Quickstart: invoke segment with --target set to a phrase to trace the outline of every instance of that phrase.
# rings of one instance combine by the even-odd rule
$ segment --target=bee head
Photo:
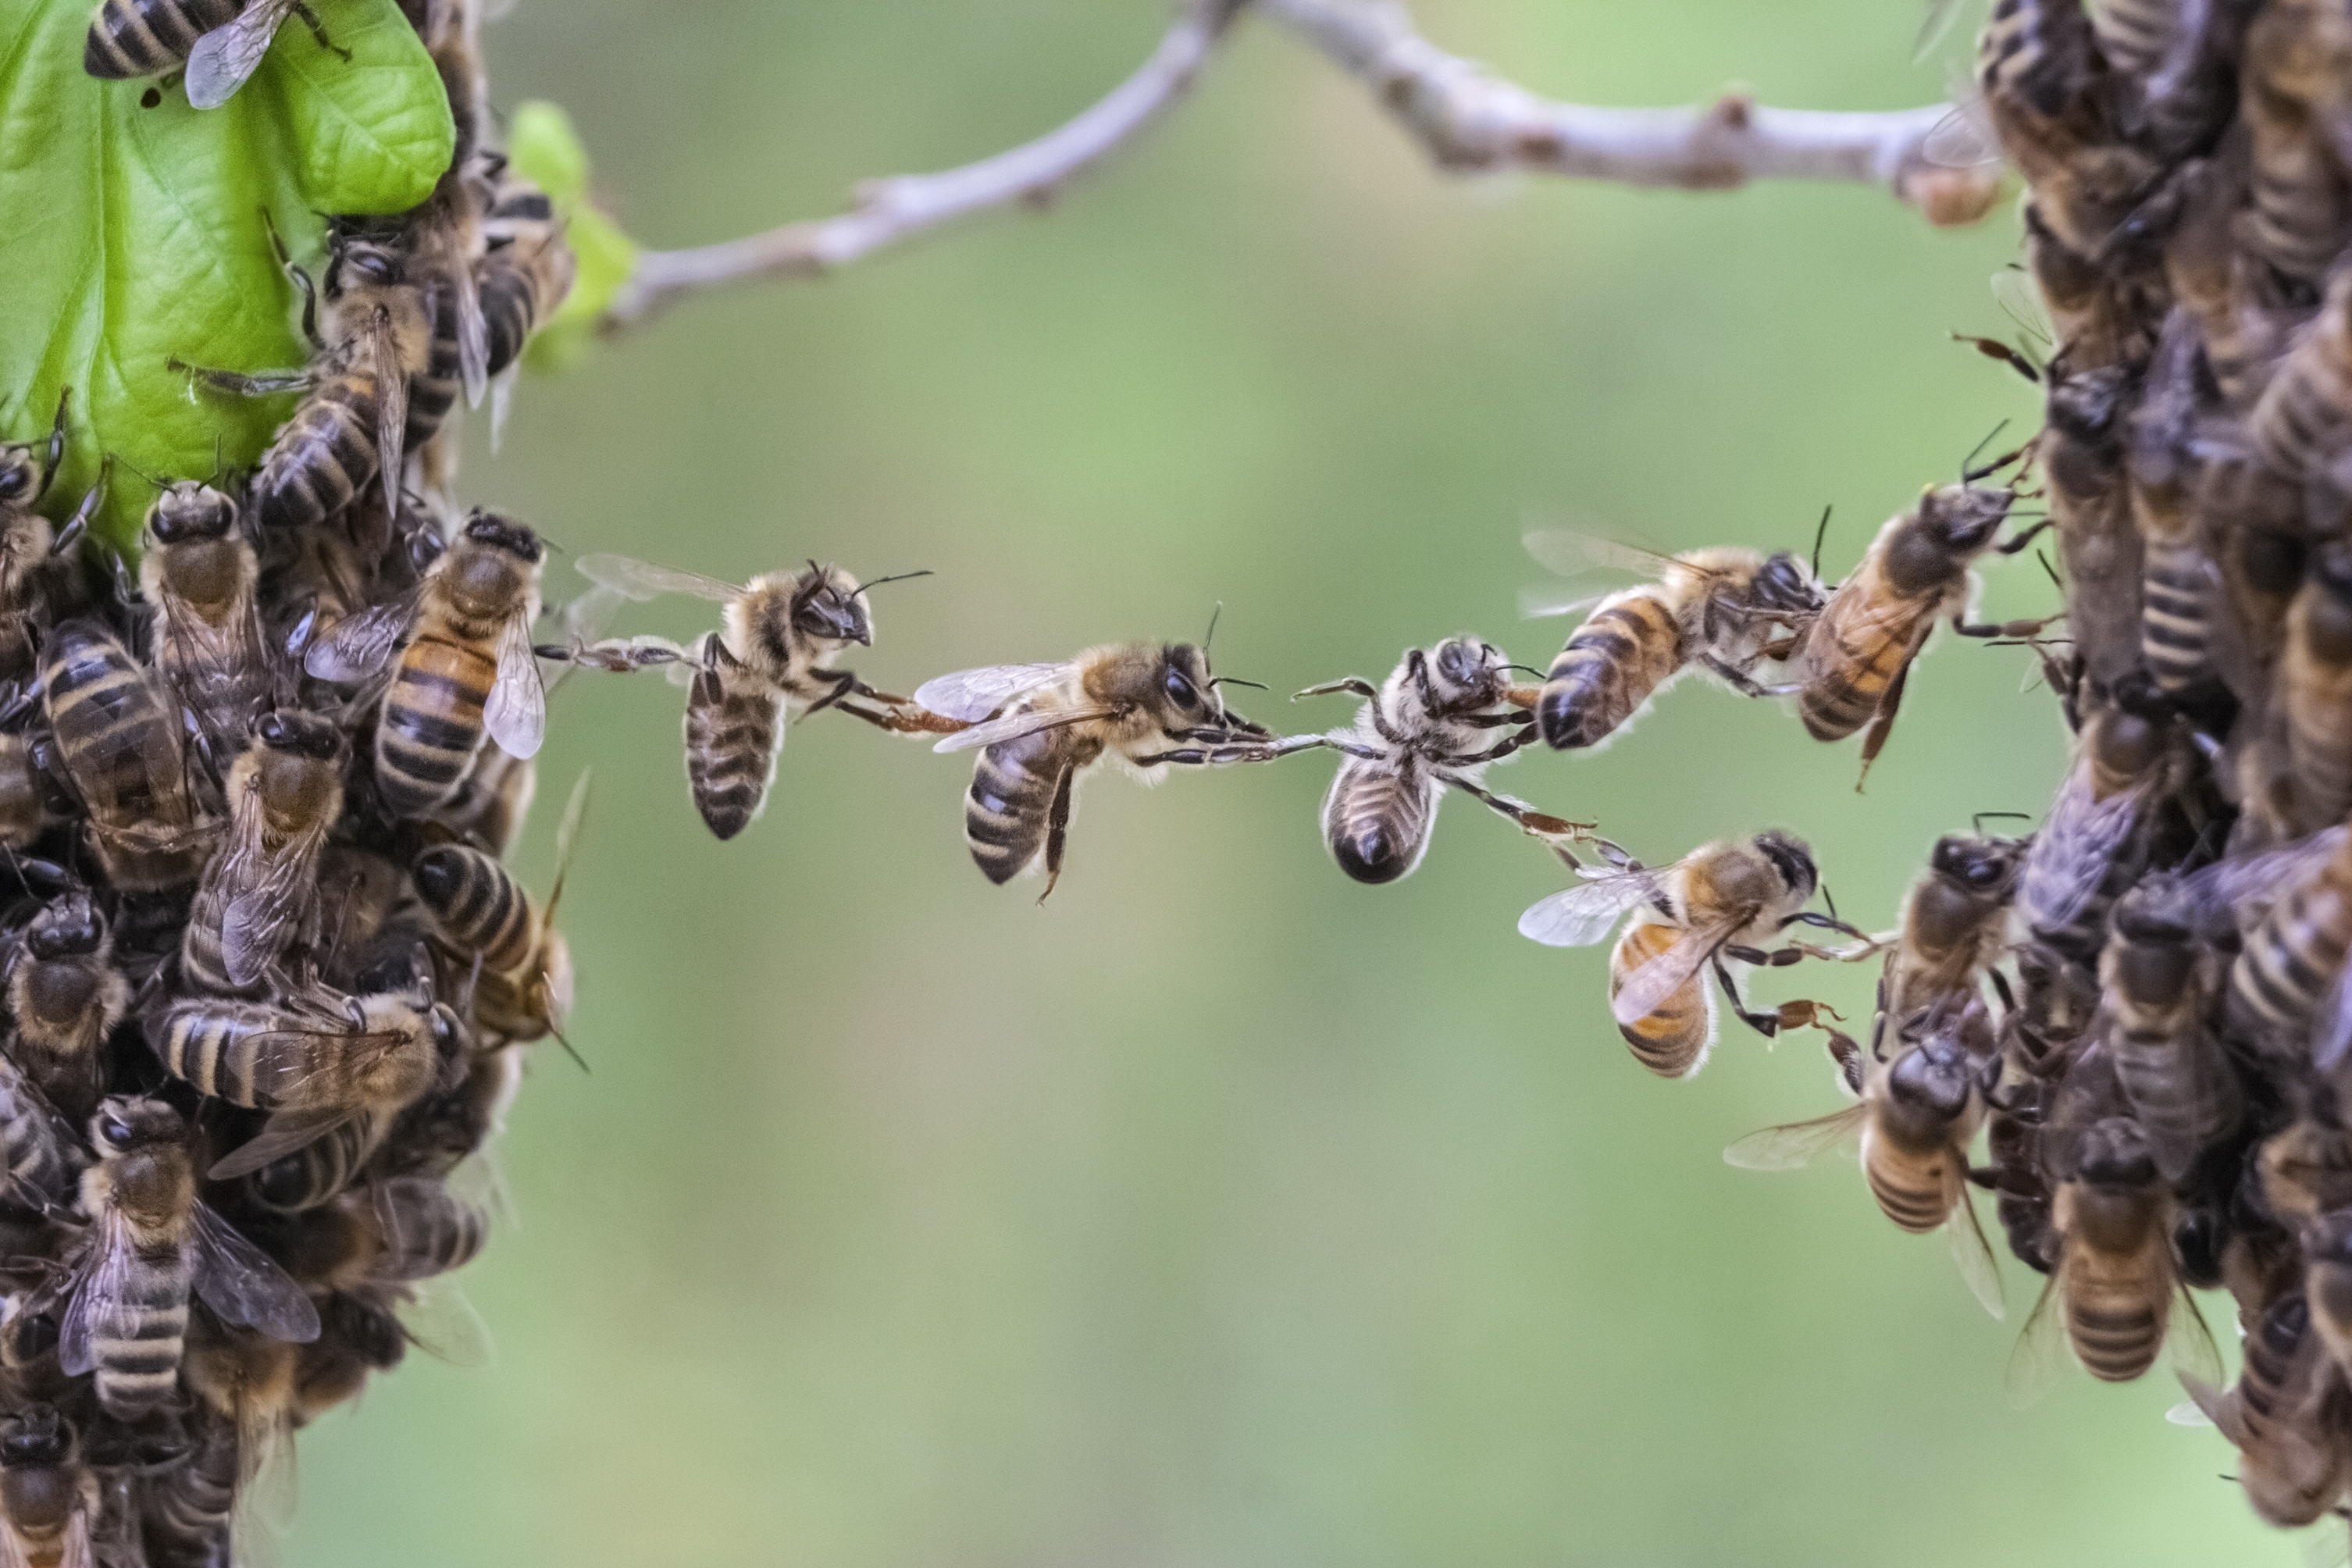
[[[72,1429],[53,1405],[43,1402],[27,1405],[0,1427],[0,1468],[47,1468],[63,1464],[69,1457],[73,1437]]]
[[[353,287],[385,287],[403,283],[406,277],[406,258],[400,247],[383,240],[355,234],[338,234],[330,240],[330,258],[323,286],[324,296],[331,302]]]
[[[117,1155],[139,1149],[183,1142],[186,1133],[186,1121],[178,1110],[163,1100],[142,1096],[112,1096],[102,1100],[89,1124],[91,1140],[102,1155]]]
[[[1958,1029],[1945,1028],[1897,1057],[1886,1078],[1886,1093],[1893,1103],[1940,1126],[1958,1119],[1967,1110],[1978,1079],[1978,1067],[1961,1043]]]
[[[1818,608],[1823,600],[1819,585],[1804,561],[1793,552],[1783,551],[1772,554],[1758,571],[1748,593],[1748,603],[1757,609],[1801,612]]]
[[[503,552],[529,563],[537,564],[543,560],[544,548],[538,535],[527,525],[500,514],[476,508],[464,525],[464,536],[467,541]]]
[[[792,627],[803,637],[838,644],[855,643],[869,647],[873,639],[872,620],[866,600],[855,578],[838,567],[811,564],[807,573],[802,574],[788,604]]]
[[[100,950],[107,938],[107,923],[87,893],[77,891],[55,900],[38,911],[26,931],[26,948],[38,960],[47,962],[89,955]]]
[[[1977,893],[1996,893],[2004,888],[2014,877],[2021,862],[2021,845],[2019,840],[1974,835],[1953,835],[1941,837],[1932,850],[1930,864],[1935,874]]]
[[[1495,673],[1505,661],[1499,650],[1477,638],[1465,637],[1448,639],[1433,649],[1429,663],[1440,700],[1451,700],[1483,694],[1493,686]]]
[[[320,762],[337,762],[343,753],[344,742],[341,729],[325,716],[296,710],[280,710],[263,713],[253,722],[253,736],[258,744],[269,750]]]
[[[43,462],[32,445],[11,443],[0,446],[0,503],[22,505],[31,501],[42,488],[45,477]]]
[[[2081,1180],[2096,1185],[2141,1186],[2156,1182],[2158,1173],[2146,1134],[2137,1121],[2126,1116],[2111,1116],[2095,1122],[2083,1134],[2076,1156],[2076,1173]]]
[[[147,513],[146,526],[154,542],[164,544],[226,537],[237,522],[237,506],[227,495],[207,484],[189,479],[168,484]]]
[[[1164,646],[1158,672],[1158,693],[1176,716],[1188,724],[1213,723],[1223,716],[1221,698],[1212,682],[1205,653],[1192,644]]]
[[[1969,561],[1990,546],[2015,502],[2015,492],[2006,487],[1988,487],[1967,483],[1928,489],[1918,503],[1916,530],[1906,530],[1894,542],[1887,564],[1888,577],[1898,589],[1911,593],[1956,577]]]
[[[1753,847],[1769,863],[1791,897],[1800,902],[1810,900],[1818,886],[1818,870],[1808,847],[1798,837],[1780,830],[1768,830],[1753,839]]]

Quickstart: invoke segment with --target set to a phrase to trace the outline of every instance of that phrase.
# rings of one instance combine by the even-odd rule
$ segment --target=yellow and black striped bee
[[[2294,339],[2246,419],[2248,432],[2266,468],[2284,479],[2298,483],[2325,469],[2352,432],[2352,272],[2331,280],[2320,313]]]
[[[2013,0],[1996,8],[1979,41],[1977,77],[1985,110],[2004,152],[2032,188],[2036,205],[2063,243],[2083,256],[2098,256],[2124,220],[2147,200],[2163,170],[2154,158],[2126,136],[2127,84],[2107,68],[2087,9],[2077,0]]]
[[[225,842],[207,868],[190,912],[181,952],[182,974],[198,987],[226,994],[255,993],[280,968],[291,950],[307,949],[315,942],[321,889],[318,871],[328,836],[341,814],[346,745],[341,730],[327,718],[295,710],[265,713],[253,726],[253,742],[233,766],[228,782],[229,830]]]
[[[497,859],[466,845],[446,845],[425,850],[412,864],[411,877],[419,900],[432,916],[439,941],[454,953],[471,990],[475,1020],[483,1030],[506,1041],[526,1042],[561,1032],[572,1005],[574,981],[568,943],[554,923],[586,804],[588,779],[584,773],[572,795],[558,833],[556,876],[544,905],[537,904]]]
[[[539,610],[543,549],[536,533],[519,521],[478,509],[414,593],[339,622],[313,642],[304,662],[313,678],[346,683],[368,679],[400,652],[379,708],[374,746],[374,784],[385,808],[396,817],[421,816],[454,794],[488,737],[515,758],[534,756],[545,731],[545,693],[529,635]]]
[[[2251,203],[2235,227],[2239,246],[2287,284],[2315,289],[2352,231],[2352,188],[2342,162],[2347,110],[2341,86],[2352,68],[2352,17],[2331,0],[2269,0],[2246,34],[2241,114],[2251,138]]]
[[[535,330],[561,306],[572,287],[577,267],[548,196],[527,182],[509,174],[497,184],[482,219],[484,250],[478,268],[478,286],[486,340],[485,364],[488,374],[497,376],[518,362]]]
[[[1975,834],[1945,836],[1932,847],[1928,870],[1909,890],[1886,973],[1888,990],[1886,1011],[1896,1019],[1908,1019],[1923,1009],[1940,1007],[1975,997],[1985,976],[2005,987],[1995,967],[2006,947],[2008,919],[2030,840]]]
[[[240,510],[230,497],[208,484],[182,480],[167,485],[147,514],[140,569],[142,591],[153,608],[151,640],[155,666],[176,701],[194,717],[216,766],[224,767],[240,747],[255,717],[272,703],[277,669],[258,617],[258,559],[239,529]]]
[[[56,741],[58,763],[89,815],[89,826],[98,857],[116,889],[137,892],[159,891],[194,882],[215,829],[201,812],[192,788],[178,721],[146,670],[113,634],[93,621],[71,621],[58,628],[47,643],[43,674],[45,710]]]
[[[1804,910],[1819,887],[1818,871],[1807,845],[1791,835],[1773,829],[1747,840],[1726,840],[1704,846],[1673,865],[1651,869],[1615,853],[1612,869],[1581,868],[1582,882],[1530,906],[1517,922],[1520,934],[1549,946],[1588,946],[1605,939],[1621,915],[1633,914],[1611,954],[1610,993],[1613,1017],[1639,1063],[1663,1077],[1685,1078],[1702,1067],[1715,1038],[1715,1004],[1706,982],[1710,968],[1740,1020],[1766,1037],[1815,1022],[1817,1004],[1795,1001],[1771,1012],[1752,1011],[1742,1000],[1726,961],[1778,967],[1807,955],[1837,956],[1800,943],[1765,950],[1794,923],[1862,935],[1835,918]]]
[[[2131,889],[2114,907],[2100,966],[2103,998],[2111,1024],[2105,1043],[2120,1087],[2144,1134],[2157,1168],[2168,1182],[2182,1181],[2202,1152],[2234,1131],[2244,1110],[2242,1088],[2206,1027],[2207,1004],[2220,988],[2219,957],[2197,939],[2185,912],[2171,907],[2177,892],[2169,879],[2153,877]]]
[[[84,66],[88,76],[110,80],[131,79],[168,71],[185,62],[188,101],[198,109],[215,108],[227,101],[260,65],[280,25],[289,15],[301,18],[321,47],[350,60],[352,52],[333,43],[319,17],[303,0],[101,0],[92,16],[85,41]]]
[[[2275,1526],[2297,1527],[2313,1523],[2336,1506],[2352,1475],[2352,1451],[2347,1451],[2341,1412],[2342,1384],[2315,1323],[2309,1301],[2300,1290],[2278,1294],[2263,1308],[2245,1338],[2240,1380],[2225,1393],[2214,1386],[2218,1380],[2188,1373],[2181,1380],[2200,1409],[2240,1451],[2238,1477],[2256,1514]]]

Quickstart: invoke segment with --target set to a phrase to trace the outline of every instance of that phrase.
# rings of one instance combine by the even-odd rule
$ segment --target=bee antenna
[[[862,584],[847,596],[853,598],[863,595],[875,586],[887,583],[908,580],[934,574],[929,568],[877,578]]]
[[[1262,690],[1271,689],[1265,684],[1250,680],[1227,676],[1213,678],[1209,683],[1212,687],[1223,684],[1234,684]]]
[[[2035,552],[2035,557],[2053,582],[2063,593],[2064,589],[2064,584],[2058,571],[2043,550],[2037,548]]]
[[[152,473],[121,453],[110,451],[105,455],[111,460],[129,469],[140,478],[160,491],[167,487],[171,481],[168,478]]]
[[[1973,468],[1977,458],[2000,435],[2009,422],[2005,417],[1969,452],[1961,466],[1963,482],[1969,482],[1989,473],[1990,469],[1977,470]]]
[[[1514,670],[1526,672],[1541,679],[1549,679],[1549,671],[1543,670],[1521,663],[1506,663],[1499,668],[1505,670]]]
[[[1820,565],[1821,552],[1833,507],[1832,503],[1825,506],[1819,523],[1811,558],[1811,573],[1817,580],[1820,575]]]
[[[1833,895],[1826,883],[1822,881],[1820,885],[1820,890],[1830,916],[1833,920],[1838,919]]]
[[[1201,648],[1205,658],[1213,641],[1213,637],[1222,611],[1222,600],[1213,609],[1212,616]]]
[[[571,1058],[583,1073],[590,1073],[592,1069],[583,1058],[561,1030],[551,1027],[551,1033],[562,1047]]]

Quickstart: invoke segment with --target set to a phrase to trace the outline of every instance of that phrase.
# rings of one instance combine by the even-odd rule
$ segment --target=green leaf
[[[423,202],[450,163],[455,130],[438,72],[394,0],[311,0],[330,37],[353,58],[326,50],[299,20],[286,25],[254,78],[223,108],[195,111],[176,85],[145,106],[156,81],[100,82],[80,67],[89,0],[0,0],[0,247],[9,307],[0,313],[0,438],[26,439],[45,431],[63,387],[72,392],[69,453],[44,509],[62,519],[95,481],[103,451],[152,474],[192,478],[255,464],[294,403],[290,396],[249,401],[194,391],[169,360],[238,371],[291,368],[305,361],[296,291],[274,261],[262,216],[266,209],[293,249],[315,262],[324,235],[320,215],[398,213]],[[152,490],[121,464],[97,531],[118,548],[132,549]]]
[[[562,305],[533,337],[524,362],[535,371],[551,372],[567,367],[583,354],[607,306],[635,271],[639,247],[606,215],[587,199],[590,163],[567,113],[559,106],[540,100],[519,104],[509,121],[509,164],[544,191],[567,223],[567,238],[578,264],[575,280]]]

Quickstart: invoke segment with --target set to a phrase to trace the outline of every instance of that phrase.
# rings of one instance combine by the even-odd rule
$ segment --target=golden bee
[[[1342,871],[1361,883],[1384,884],[1412,873],[1427,850],[1443,791],[1451,786],[1471,795],[1538,837],[1557,842],[1580,837],[1592,825],[1568,823],[1484,788],[1484,773],[1533,739],[1535,687],[1513,684],[1504,652],[1474,637],[1456,637],[1428,650],[1412,649],[1380,687],[1352,677],[1302,691],[1300,697],[1345,691],[1367,700],[1350,730],[1326,736],[1326,743],[1346,754],[1323,804],[1321,817],[1327,845]]]
[[[1650,869],[1616,853],[1612,870],[1582,869],[1586,879],[1528,908],[1517,923],[1521,934],[1549,946],[1588,946],[1605,939],[1622,915],[1633,915],[1611,953],[1610,985],[1612,1016],[1639,1063],[1663,1077],[1685,1078],[1701,1068],[1715,1038],[1716,1015],[1706,973],[1711,969],[1739,1019],[1766,1037],[1815,1022],[1816,1003],[1794,1001],[1772,1012],[1751,1011],[1742,1000],[1726,961],[1778,967],[1809,955],[1832,956],[1801,943],[1765,950],[1793,924],[1806,924],[1858,936],[1862,934],[1834,918],[1803,909],[1818,889],[1818,872],[1808,847],[1792,836],[1774,829],[1746,840],[1725,840],[1705,846],[1671,866]]]
[[[103,1102],[90,1122],[90,1138],[100,1158],[82,1177],[82,1206],[93,1226],[77,1267],[75,1287],[60,1326],[59,1365],[70,1376],[94,1373],[100,1406],[117,1419],[132,1420],[173,1397],[193,1295],[222,1321],[297,1343],[318,1337],[320,1320],[309,1299],[278,1266],[199,1199],[189,1129],[179,1112],[159,1100],[117,1097]]]
[[[46,644],[43,676],[45,710],[56,741],[58,763],[85,806],[98,858],[117,889],[137,892],[161,891],[195,881],[214,831],[192,793],[179,725],[146,670],[111,633],[93,621],[72,621],[58,628]]]
[[[1945,836],[1932,847],[1928,872],[1915,883],[1906,898],[1901,925],[1889,962],[1887,1010],[1899,1020],[1928,1008],[1975,996],[1985,976],[2005,990],[1995,966],[2006,947],[2006,924],[2030,840],[1974,834]]]
[[[219,994],[255,992],[280,967],[290,950],[309,948],[316,940],[321,890],[317,871],[328,835],[341,813],[346,745],[341,730],[329,719],[296,710],[266,713],[253,725],[253,742],[236,761],[228,779],[229,828],[227,839],[206,868],[189,916],[181,952],[182,973],[192,984]]]
[[[527,182],[509,175],[499,181],[483,218],[485,249],[479,267],[479,292],[486,335],[485,364],[488,374],[497,376],[519,361],[534,331],[562,305],[572,284],[577,266],[548,196]]]
[[[410,870],[416,895],[434,921],[438,939],[453,952],[472,990],[474,1017],[484,1030],[507,1041],[529,1042],[560,1031],[572,1010],[573,974],[568,944],[554,921],[586,806],[588,777],[583,773],[558,829],[556,874],[545,904],[536,904],[505,868],[484,852],[461,845],[440,846],[419,854]]]
[[[1745,547],[1717,547],[1663,556],[1579,534],[1530,533],[1526,543],[1538,559],[1564,571],[1592,563],[1645,572],[1658,580],[1609,595],[1571,635],[1546,677],[1536,710],[1543,739],[1553,749],[1599,746],[1611,738],[1654,696],[1686,670],[1697,667],[1747,695],[1762,694],[1757,672],[1777,667],[1825,602],[1818,577],[1791,552],[1766,554]]]
[[[277,670],[266,642],[257,609],[258,563],[252,546],[239,532],[239,509],[227,495],[207,484],[180,480],[168,485],[148,512],[140,567],[142,592],[153,607],[151,638],[156,668],[179,705],[194,717],[216,766],[224,768],[243,742],[252,721],[271,703]]]
[[[1100,646],[1061,662],[979,668],[940,677],[919,687],[912,702],[930,713],[971,725],[936,743],[937,752],[980,750],[965,810],[966,840],[976,863],[992,883],[1003,884],[1044,854],[1047,897],[1058,880],[1077,779],[1098,762],[1110,758],[1147,784],[1158,782],[1169,765],[1210,765],[1268,760],[1286,752],[1268,731],[1226,710],[1202,647],[1137,642]]]
[[[450,797],[488,738],[518,759],[534,756],[545,733],[545,693],[529,637],[538,616],[543,549],[535,532],[518,521],[478,509],[414,593],[338,623],[310,647],[305,667],[315,678],[344,683],[365,680],[400,652],[380,705],[374,748],[374,785],[387,810],[395,816],[419,816]]]
[[[45,904],[25,930],[6,976],[10,1014],[16,1025],[9,1051],[44,1095],[76,1120],[88,1116],[99,1095],[101,1047],[126,1015],[131,995],[130,983],[113,962],[113,933],[102,911],[86,890],[75,889]]]

